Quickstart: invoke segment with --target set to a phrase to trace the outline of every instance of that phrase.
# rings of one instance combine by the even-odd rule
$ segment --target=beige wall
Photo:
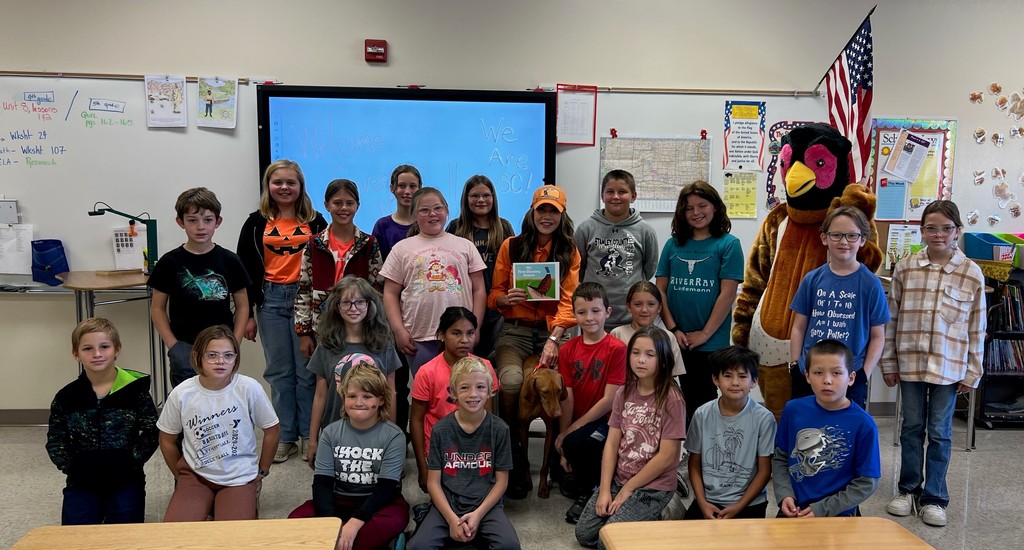
[[[0,10],[0,34],[4,42],[4,70],[155,74],[213,74],[277,78],[288,84],[382,86],[416,83],[440,88],[525,89],[540,83],[573,82],[605,86],[808,90],[814,87],[875,0],[813,1],[544,0],[494,1],[448,0],[355,2],[343,0],[247,0],[158,2],[147,0],[7,1]],[[967,103],[967,93],[995,79],[1016,90],[1023,85],[1015,55],[1022,0],[967,1],[881,0],[873,19],[876,58],[875,116],[953,116],[971,130],[984,112]],[[0,297],[0,339],[4,382],[0,387],[0,409],[46,408],[54,392],[74,375],[75,365],[68,352],[75,303],[68,297],[4,297]],[[146,362],[145,309],[138,303],[103,308],[126,334],[122,365],[143,369]],[[992,147],[973,149],[961,138],[957,163],[985,165],[1000,161],[1014,178],[1023,171],[1019,142],[1010,142],[998,158]],[[360,53],[364,37],[389,40],[391,62],[384,66],[365,64]],[[259,377],[263,357],[258,345],[246,344],[243,372]],[[225,222],[219,241],[231,247],[241,219]],[[1024,226],[1008,220],[1002,229],[1024,230]],[[244,213],[256,207],[253,203],[232,207]],[[1006,122],[986,114],[992,125]],[[577,218],[593,205],[572,212]],[[573,177],[560,169],[559,180]],[[1002,161],[1013,147],[1018,153]]]

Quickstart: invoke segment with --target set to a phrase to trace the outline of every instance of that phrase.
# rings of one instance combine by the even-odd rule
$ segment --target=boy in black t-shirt
[[[174,387],[195,374],[190,362],[192,343],[197,334],[207,327],[222,324],[233,327],[234,336],[241,342],[249,315],[249,307],[246,289],[249,283],[249,278],[238,256],[213,242],[214,232],[221,223],[221,205],[214,193],[205,188],[200,187],[186,190],[178,198],[175,205],[177,224],[186,231],[187,240],[185,244],[163,255],[154,268],[148,282],[153,291],[151,314],[154,325],[167,348],[171,367],[171,382]],[[231,302],[233,297],[235,307],[232,313]]]

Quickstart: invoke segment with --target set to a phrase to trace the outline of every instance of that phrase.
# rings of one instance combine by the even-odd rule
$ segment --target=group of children
[[[487,540],[495,549],[520,546],[501,499],[525,497],[530,472],[519,434],[518,402],[528,356],[560,372],[566,390],[556,444],[560,490],[574,500],[566,515],[582,545],[599,546],[598,531],[606,522],[658,519],[673,493],[684,440],[694,497],[686,518],[765,517],[770,478],[782,516],[850,515],[873,492],[880,477],[877,428],[863,408],[867,376],[880,363],[887,384],[904,387],[904,455],[899,492],[886,509],[902,516],[922,505],[944,510],[953,393],[977,386],[984,321],[983,277],[954,245],[961,223],[954,204],[938,200],[925,210],[926,249],[897,266],[888,305],[877,279],[856,261],[857,248],[871,235],[865,215],[856,209],[835,209],[820,230],[831,261],[806,277],[794,302],[793,365],[813,394],[790,401],[779,420],[748,396],[757,378],[758,355],[729,343],[731,309],[743,274],[743,254],[719,194],[704,181],[683,186],[672,223],[672,237],[659,252],[654,232],[631,206],[637,195],[632,174],[615,169],[602,182],[603,207],[574,229],[562,187],[538,187],[518,237],[498,214],[496,191],[486,176],[472,176],[462,192],[462,215],[447,226],[448,201],[410,165],[397,166],[390,181],[397,212],[379,219],[370,235],[354,226],[360,191],[350,179],[331,181],[324,199],[330,224],[312,208],[298,164],[278,160],[265,172],[260,207],[243,226],[236,256],[211,241],[221,221],[217,198],[203,187],[183,192],[175,208],[188,242],[161,258],[151,277],[154,322],[169,350],[175,387],[157,421],[146,376],[114,365],[121,345],[110,322],[92,318],[75,329],[72,346],[85,371],[54,398],[47,449],[67,477],[64,523],[141,521],[145,493],[142,466],[158,446],[177,483],[164,520],[256,518],[258,486],[273,464],[299,452],[314,471],[312,513],[343,518],[339,548],[378,548],[402,533],[411,513],[400,491],[407,437],[411,440],[420,488],[431,496],[409,548],[437,548],[445,541]],[[559,262],[559,301],[533,301],[511,279],[514,262]],[[255,380],[238,374],[241,338],[253,339],[259,325],[273,403]],[[847,334],[823,340],[816,324],[829,310],[817,306],[819,295],[846,289]],[[935,333],[921,308],[935,307],[946,329]],[[924,429],[929,436],[928,469],[922,474]],[[489,411],[496,393],[500,418]],[[265,434],[257,449],[255,427]],[[938,525],[937,511],[924,521]]]

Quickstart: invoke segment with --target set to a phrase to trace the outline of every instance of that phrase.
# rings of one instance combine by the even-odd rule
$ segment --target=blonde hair
[[[303,172],[296,162],[286,159],[281,159],[269,165],[264,172],[262,180],[262,191],[259,204],[259,213],[268,220],[273,220],[280,216],[280,210],[275,201],[270,195],[269,186],[273,173],[280,169],[291,169],[296,172],[300,195],[295,205],[295,220],[300,223],[309,223],[316,218],[317,212],[314,208],[306,190],[306,185]]]
[[[72,352],[77,353],[82,337],[88,334],[95,333],[104,333],[109,337],[116,350],[121,350],[121,343],[118,331],[111,321],[105,318],[91,317],[79,323],[74,329],[72,333]]]
[[[379,421],[386,421],[390,419],[390,410],[392,397],[383,373],[374,366],[367,363],[359,363],[350,368],[341,382],[337,387],[337,392],[342,398],[343,403],[349,385],[354,385],[363,391],[370,393],[380,401],[377,413]],[[340,413],[340,418],[347,418],[347,413],[343,404]]]
[[[452,397],[456,398],[456,389],[459,378],[470,374],[479,372],[487,374],[490,380],[490,370],[483,360],[477,357],[471,355],[458,360],[452,367],[449,383],[449,390]],[[492,386],[489,380],[488,387],[488,396],[493,395]]]

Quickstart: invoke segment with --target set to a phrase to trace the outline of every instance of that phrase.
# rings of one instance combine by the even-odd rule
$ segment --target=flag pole
[[[817,95],[820,87],[828,75],[832,68],[832,67],[842,54],[850,45],[856,36],[860,28],[872,15],[877,7],[877,3],[869,12],[857,29],[837,56],[833,62],[814,88],[812,92],[813,94]]]

